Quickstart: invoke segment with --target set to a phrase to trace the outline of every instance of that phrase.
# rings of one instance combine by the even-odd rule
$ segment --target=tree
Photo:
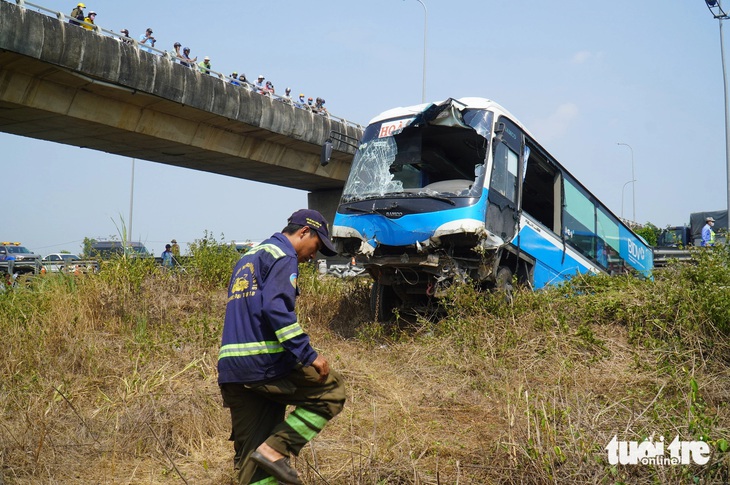
[[[90,259],[92,256],[92,245],[97,242],[96,239],[84,237],[82,248],[82,252],[81,257],[84,259]]]
[[[661,231],[658,227],[649,222],[645,223],[647,224],[637,228],[634,228],[634,232],[638,235],[644,238],[645,241],[651,246],[656,246],[659,235]]]

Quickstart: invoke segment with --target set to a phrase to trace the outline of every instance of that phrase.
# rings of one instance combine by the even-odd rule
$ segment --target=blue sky
[[[631,219],[634,206],[637,220],[662,226],[688,223],[690,212],[725,209],[727,194],[723,84],[718,26],[702,0],[616,0],[608,2],[526,0],[521,2],[482,0],[423,0],[428,9],[426,99],[431,102],[451,97],[476,96],[494,99],[514,114],[552,155],[615,213]],[[192,2],[186,1],[89,1],[86,8],[97,12],[96,24],[115,31],[127,27],[135,38],[151,26],[159,48],[171,49],[175,40],[192,49],[192,55],[211,57],[214,71],[246,73],[249,79],[263,73],[281,92],[289,85],[295,93],[324,97],[332,114],[364,124],[384,109],[420,103],[422,97],[424,9],[416,0],[293,0]],[[125,157],[0,133],[4,212],[0,225],[0,239],[18,241],[42,255],[61,250],[78,252],[84,237],[104,238],[118,233],[116,227],[129,219],[132,160]],[[289,213],[306,205],[306,192],[136,160],[132,236],[158,255],[170,239],[176,238],[183,247],[208,231],[227,240],[261,240],[282,228]],[[37,0],[40,4],[69,13],[74,4]],[[617,143],[630,144],[634,157],[636,201],[632,200],[631,150]]]

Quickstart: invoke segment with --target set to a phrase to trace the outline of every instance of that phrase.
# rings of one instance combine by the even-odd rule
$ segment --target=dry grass
[[[645,312],[648,299],[661,289],[662,281],[647,291],[632,285],[621,289],[623,307],[609,306],[615,294],[566,297],[558,292],[518,294],[514,306],[507,306],[499,299],[464,291],[440,320],[384,329],[367,320],[368,283],[320,279],[308,273],[301,278],[300,318],[315,344],[346,377],[349,397],[345,409],[299,456],[295,463],[306,483],[354,484],[685,483],[721,483],[728,478],[728,456],[717,452],[705,467],[611,467],[603,449],[613,436],[638,441],[645,436],[693,439],[701,431],[710,441],[727,436],[730,421],[726,338],[713,340],[712,350],[698,333],[696,343],[670,339],[643,344],[625,311]],[[233,484],[229,418],[218,393],[215,368],[225,300],[224,290],[203,290],[192,279],[156,272],[136,281],[97,276],[77,278],[52,275],[33,282],[33,287],[0,296],[0,483],[152,483]],[[700,400],[692,400],[690,379],[698,381]]]

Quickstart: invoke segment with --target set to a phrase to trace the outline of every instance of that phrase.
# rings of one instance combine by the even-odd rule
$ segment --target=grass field
[[[730,257],[724,249],[696,253],[696,265],[667,267],[651,281],[627,277],[578,277],[566,286],[538,292],[518,291],[510,305],[499,294],[482,294],[467,286],[454,289],[438,315],[386,325],[370,322],[368,279],[346,281],[317,276],[312,266],[302,267],[299,319],[317,347],[346,378],[348,398],[345,410],[293,461],[307,484],[356,484],[729,483],[730,467],[728,453],[730,384]],[[216,381],[216,362],[225,304],[225,282],[231,263],[226,255],[217,266],[198,263],[185,273],[165,272],[143,261],[116,260],[105,264],[98,275],[48,274],[0,296],[0,484],[63,483],[230,484],[233,472],[229,417],[222,404]],[[611,465],[606,448],[614,436],[623,441],[706,441],[711,452],[706,464],[666,465]]]

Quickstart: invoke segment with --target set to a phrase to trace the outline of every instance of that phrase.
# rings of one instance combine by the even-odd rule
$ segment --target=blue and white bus
[[[560,282],[578,273],[636,273],[650,277],[654,259],[650,247],[556,161],[510,113],[490,99],[462,98],[386,111],[370,121],[357,150],[332,227],[332,236],[340,253],[358,258],[373,278],[372,310],[386,318],[395,307],[417,307],[434,296],[438,297],[455,281],[472,281],[487,286],[507,287],[515,274],[519,282],[537,288]]]

